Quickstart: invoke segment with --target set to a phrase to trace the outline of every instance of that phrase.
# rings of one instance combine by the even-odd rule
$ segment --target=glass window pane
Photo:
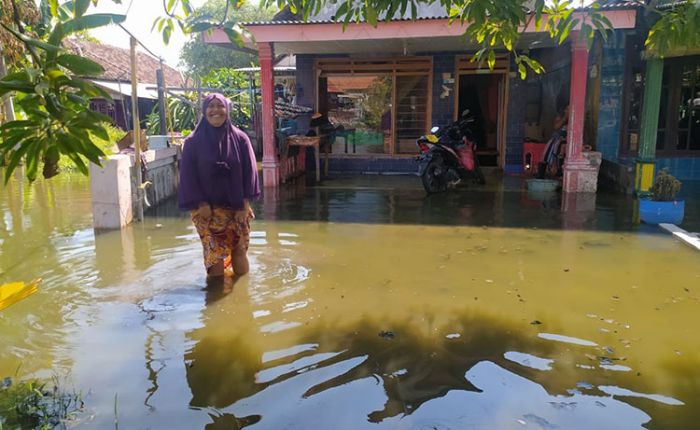
[[[417,152],[415,140],[426,132],[428,97],[428,76],[397,76],[396,81],[396,117],[397,153],[413,153]]]
[[[657,150],[664,150],[665,148],[665,132],[660,130],[657,133],[656,151]]]
[[[371,153],[390,153],[392,121],[391,117],[392,81],[391,76],[383,75],[332,75],[327,77],[327,102],[328,118],[330,122],[337,126],[342,124],[343,130],[336,133],[336,138],[332,148],[332,153],[366,154]]]

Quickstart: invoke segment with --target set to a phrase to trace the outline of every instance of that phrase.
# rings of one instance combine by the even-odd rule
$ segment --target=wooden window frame
[[[401,154],[397,152],[396,113],[396,76],[427,76],[428,87],[427,92],[428,102],[426,106],[426,131],[431,127],[433,88],[433,56],[402,56],[398,57],[336,57],[316,59],[314,63],[315,89],[316,106],[319,107],[320,97],[318,85],[320,78],[329,74],[334,75],[374,75],[381,74],[392,75],[392,94],[391,103],[392,115],[390,152],[381,154],[370,154],[374,157],[409,158],[414,158],[417,154]],[[331,154],[332,157],[361,157],[361,155],[351,154]]]

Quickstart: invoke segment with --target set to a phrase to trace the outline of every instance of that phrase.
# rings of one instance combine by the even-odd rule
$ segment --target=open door
[[[461,115],[464,110],[469,109],[475,120],[472,128],[478,145],[477,155],[482,166],[499,166],[501,142],[501,120],[503,113],[503,105],[502,88],[503,74],[463,74],[459,76],[458,108],[457,115]]]

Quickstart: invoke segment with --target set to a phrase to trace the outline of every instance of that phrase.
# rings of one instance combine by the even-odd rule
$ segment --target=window
[[[327,114],[329,121],[336,126],[342,125],[343,129],[337,132],[331,150],[332,154],[415,154],[417,150],[415,141],[430,128],[432,65],[432,57],[408,57],[388,58],[324,58],[316,61],[315,68],[319,72],[318,85],[318,111]]]
[[[329,75],[319,81],[320,94],[325,94],[328,119],[334,126],[342,126],[342,130],[336,133],[336,139],[332,147],[332,153],[368,154],[390,153],[391,121],[392,77],[385,75]]]
[[[700,156],[700,55],[667,59],[664,64],[659,112],[656,146],[657,154],[669,156]],[[625,110],[623,123],[622,146],[623,151],[633,155],[638,149],[645,79],[644,74],[645,63],[634,54],[634,40],[628,45],[630,62],[626,71]]]

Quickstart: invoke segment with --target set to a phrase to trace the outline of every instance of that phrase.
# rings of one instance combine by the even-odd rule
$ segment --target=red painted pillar
[[[567,141],[563,188],[564,192],[595,192],[597,188],[597,167],[591,166],[590,162],[583,156],[583,137],[586,97],[586,88],[588,69],[588,52],[587,41],[580,38],[578,32],[572,32],[570,37],[572,50],[569,113],[567,129]]]
[[[258,43],[258,48],[261,74],[262,107],[261,111],[263,146],[263,185],[266,187],[275,187],[279,186],[280,180],[280,169],[275,142],[274,92],[274,56],[273,45],[270,43]]]

